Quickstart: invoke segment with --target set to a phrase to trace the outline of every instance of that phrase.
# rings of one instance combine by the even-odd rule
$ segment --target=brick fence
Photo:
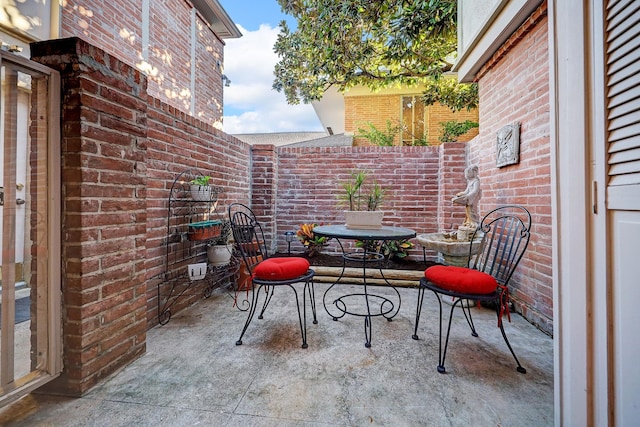
[[[467,186],[464,178],[465,158],[465,143],[455,143],[440,146],[418,147],[363,147],[291,148],[281,147],[278,151],[278,178],[276,191],[276,228],[281,234],[288,230],[296,231],[301,223],[344,223],[343,209],[337,206],[338,196],[342,191],[341,183],[348,180],[353,170],[366,170],[386,191],[381,209],[385,212],[384,224],[412,228],[421,233],[435,232],[442,229],[451,230],[464,221],[464,209],[454,208],[449,199]],[[327,249],[338,252],[335,244]],[[445,169],[439,168],[441,161],[447,165]],[[457,158],[456,162],[446,161],[447,158]]]
[[[275,249],[286,250],[283,232],[296,230],[302,222],[334,223],[344,221],[335,196],[353,169],[367,169],[387,191],[384,206],[386,224],[413,228],[420,233],[454,229],[464,219],[464,208],[450,203],[453,195],[467,186],[462,173],[467,163],[468,144],[456,143],[426,147],[351,147],[305,148],[250,146],[147,95],[145,75],[82,40],[74,38],[32,44],[32,58],[61,72],[62,94],[62,265],[64,373],[47,387],[57,392],[80,396],[100,381],[146,352],[146,330],[157,325],[157,287],[165,267],[164,239],[167,233],[168,192],[176,176],[187,169],[197,169],[213,177],[213,184],[224,188],[218,209],[223,216],[229,202],[250,203],[264,224]],[[550,235],[540,235],[525,262],[533,266],[539,261],[538,242],[550,239]],[[550,286],[550,276],[527,277],[528,285]],[[197,292],[182,300],[178,310],[201,297]],[[489,188],[489,198],[481,210],[488,209],[496,199]],[[519,201],[532,202],[517,197],[502,197],[499,202]],[[528,292],[524,287],[517,296],[526,303]],[[536,217],[541,220],[542,205],[536,204]],[[525,144],[525,150],[541,150]],[[487,176],[481,165],[481,180]]]

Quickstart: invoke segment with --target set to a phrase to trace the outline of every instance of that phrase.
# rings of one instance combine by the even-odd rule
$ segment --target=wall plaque
[[[497,140],[496,151],[497,159],[496,163],[498,168],[513,164],[519,163],[519,158],[520,144],[519,139],[520,127],[520,123],[516,122],[505,126],[498,131],[497,136]]]

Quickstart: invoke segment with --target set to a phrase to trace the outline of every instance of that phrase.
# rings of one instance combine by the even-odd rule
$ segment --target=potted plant
[[[401,260],[405,258],[409,255],[409,250],[414,248],[414,244],[408,240],[397,240],[385,241],[382,248],[382,252],[384,256],[388,259],[394,259]]]
[[[346,208],[345,215],[346,225],[348,228],[361,229],[371,229],[380,228],[384,216],[384,212],[379,210],[384,197],[385,191],[375,180],[367,183],[368,171],[355,171],[351,173],[351,180],[341,183],[344,193],[338,196],[340,206]]]
[[[320,253],[323,247],[326,246],[331,238],[315,236],[313,232],[314,227],[319,225],[315,223],[310,223],[308,224],[301,224],[299,229],[296,233],[296,236],[300,242],[304,245],[306,253],[308,257],[312,257],[317,254]]]
[[[209,186],[210,176],[199,175],[190,181],[190,190],[192,199],[198,201],[211,201],[211,196],[212,188]]]
[[[209,263],[215,266],[223,266],[229,264],[233,251],[233,247],[234,247],[231,234],[231,226],[229,221],[223,221],[221,225],[221,230],[219,235],[207,242],[207,254]]]

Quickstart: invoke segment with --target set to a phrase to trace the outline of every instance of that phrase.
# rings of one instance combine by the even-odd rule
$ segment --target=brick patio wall
[[[250,203],[267,227],[267,233],[279,251],[287,250],[283,232],[296,230],[302,222],[342,223],[342,213],[335,203],[340,184],[354,169],[367,169],[387,191],[383,208],[387,213],[384,223],[412,228],[421,233],[454,229],[464,219],[464,208],[450,204],[454,194],[467,186],[462,173],[468,163],[478,162],[484,191],[482,211],[503,203],[523,203],[533,210],[535,224],[533,242],[516,282],[515,298],[523,315],[545,327],[543,313],[551,310],[551,299],[539,299],[550,292],[550,214],[548,125],[544,119],[545,103],[535,99],[525,108],[505,114],[503,110],[487,108],[486,126],[471,144],[455,143],[425,147],[325,147],[321,148],[250,146],[148,94],[145,75],[85,41],[74,38],[32,44],[32,58],[61,72],[62,82],[62,231],[63,351],[64,373],[47,387],[62,394],[81,395],[103,379],[145,353],[147,328],[157,325],[157,285],[164,266],[164,244],[169,188],[178,174],[193,167],[213,177],[213,184],[224,187],[219,209],[223,217],[229,202]],[[499,119],[523,121],[521,164],[496,170],[491,154]],[[490,83],[505,79],[499,74],[505,64],[498,63],[481,81],[481,95],[487,97],[499,89]],[[537,56],[527,65],[529,93],[548,84],[545,75],[536,72]],[[528,35],[535,43],[523,50],[539,49],[544,57],[546,21],[542,21]],[[505,92],[499,99],[521,96],[502,82]],[[202,297],[197,292],[183,300],[179,309]],[[412,256],[422,257],[417,247]],[[337,254],[335,245],[328,249]]]
[[[193,104],[193,116],[210,124],[221,123],[223,111],[221,102],[223,87],[221,66],[224,62],[224,42],[217,37],[199,13],[195,13],[195,74],[193,78],[196,90],[192,90],[191,61],[191,24],[193,5],[189,0],[149,2],[148,45],[145,55],[143,51],[143,37],[142,0],[74,0],[61,3],[60,29],[62,37],[79,37],[117,57],[129,65],[148,74],[148,94],[185,112],[190,112]],[[117,19],[106,19],[106,17],[117,17]]]
[[[534,13],[480,72],[479,86],[480,104],[480,134],[469,144],[469,162],[478,164],[483,192],[480,210],[485,211],[500,205],[512,203],[525,205],[531,212],[533,217],[532,236],[528,253],[514,275],[512,296],[519,312],[541,329],[553,333],[551,185],[549,123],[548,29],[545,4]],[[514,122],[521,122],[519,164],[496,168],[496,136],[499,129]]]
[[[146,347],[146,330],[157,324],[157,284],[165,266],[164,239],[167,233],[168,190],[177,176],[186,169],[196,169],[213,177],[212,184],[224,187],[218,210],[223,218],[228,200],[250,202],[250,147],[245,143],[148,95],[145,75],[79,38],[72,38],[32,44],[32,58],[59,71],[62,83],[62,258],[63,374],[47,386],[50,391],[77,396],[82,395],[101,380],[144,354]],[[174,307],[176,311],[202,297],[202,293],[196,290]]]
[[[148,129],[146,166],[147,170],[147,250],[145,267],[147,272],[147,314],[148,328],[158,324],[158,285],[162,285],[163,274],[167,271],[165,239],[168,233],[167,222],[169,203],[169,193],[175,179],[185,170],[196,170],[211,177],[211,185],[223,188],[223,193],[219,195],[215,219],[226,219],[228,203],[237,201],[249,204],[251,183],[250,166],[250,147],[245,143],[196,118],[192,117],[161,101],[149,96],[148,101]],[[202,297],[203,283],[190,284],[190,291],[177,300],[171,310],[173,315]],[[206,259],[203,253],[202,262]]]
[[[146,151],[147,117],[146,76],[96,47],[76,38],[32,44],[32,58],[59,71],[61,75],[62,96],[61,175],[61,260],[63,359],[64,369],[62,375],[45,387],[57,392],[73,395],[81,395],[104,378],[144,354],[146,347],[147,313],[146,256]]]
[[[288,249],[283,237],[285,231],[296,231],[302,223],[344,223],[344,209],[337,206],[337,195],[342,192],[341,183],[350,178],[350,173],[355,170],[366,170],[386,191],[382,209],[385,213],[384,224],[415,229],[419,234],[451,229],[464,221],[464,208],[454,208],[449,200],[466,186],[464,172],[466,151],[464,143],[453,143],[440,146],[416,147],[335,147],[307,148],[279,147],[275,210],[278,249],[283,251]],[[338,248],[334,241],[325,251],[337,254]],[[422,258],[422,248],[416,247],[411,256]],[[292,246],[292,250],[303,251],[302,245],[296,241]],[[443,161],[447,168],[439,169]],[[429,253],[430,258],[435,258],[435,253]]]

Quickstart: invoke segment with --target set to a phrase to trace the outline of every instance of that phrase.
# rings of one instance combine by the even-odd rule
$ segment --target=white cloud
[[[224,98],[225,112],[223,128],[228,134],[309,131],[323,131],[312,105],[302,104],[294,106],[287,104],[284,94],[271,89],[274,78],[273,71],[278,58],[273,49],[279,30],[263,24],[257,31],[249,31],[238,25],[243,37],[236,39],[228,39],[225,48],[224,74],[231,80],[230,86],[224,88]]]

